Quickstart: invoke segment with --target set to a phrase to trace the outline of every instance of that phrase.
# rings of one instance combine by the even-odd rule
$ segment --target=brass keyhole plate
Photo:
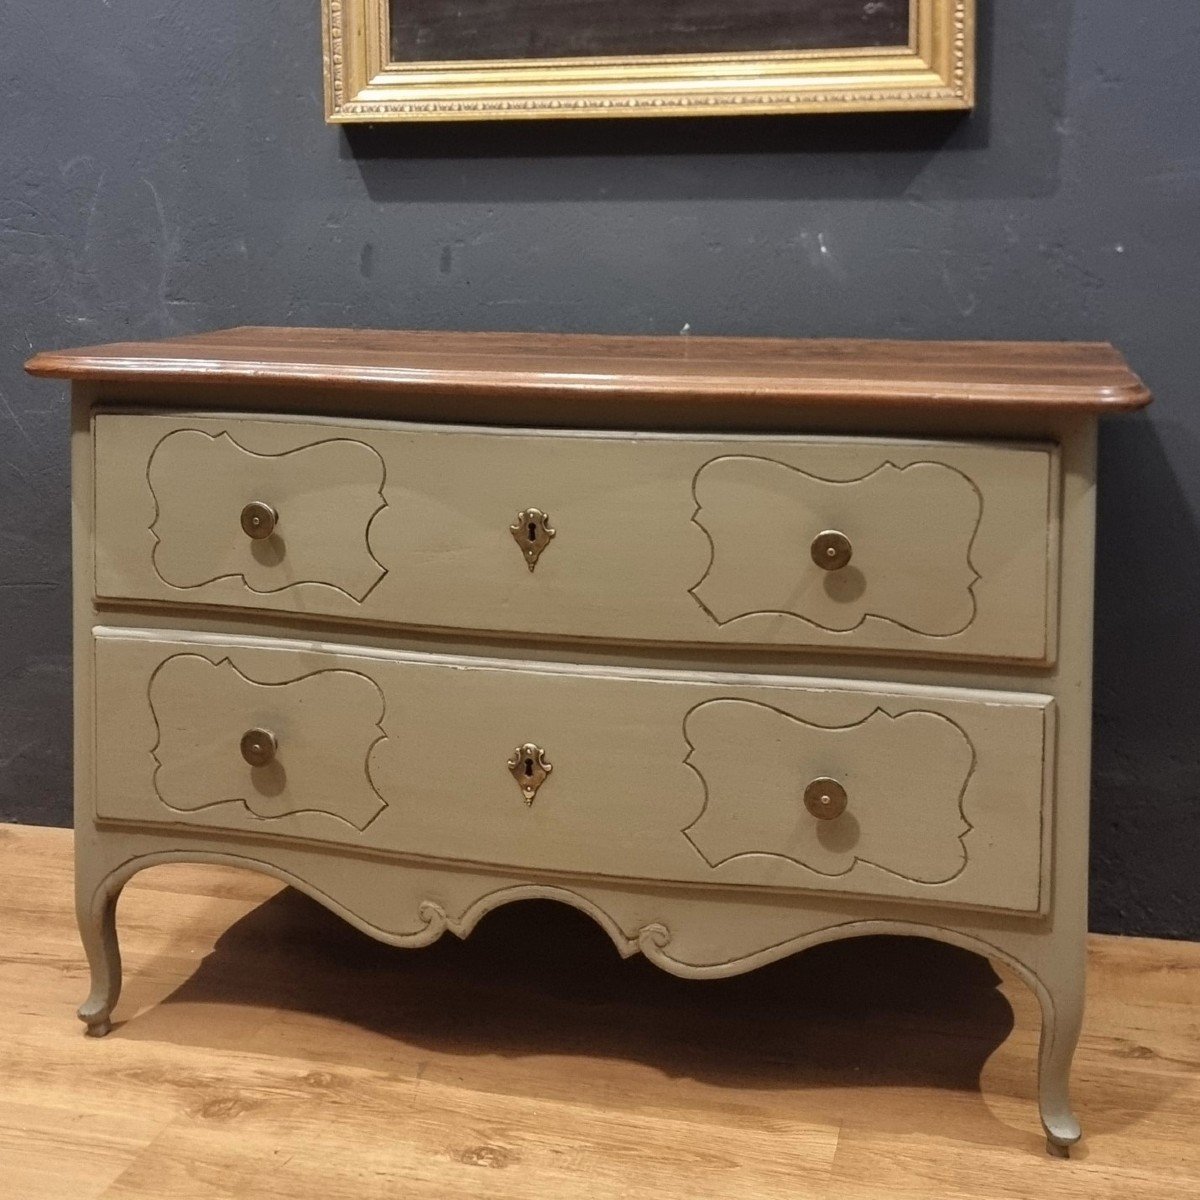
[[[534,743],[526,743],[516,748],[506,766],[521,789],[526,805],[531,805],[539,789],[554,768],[546,760],[544,751]]]
[[[550,526],[548,515],[540,509],[530,508],[518,513],[515,521],[510,527],[510,532],[521,550],[530,571],[534,570],[541,555],[557,532]]]

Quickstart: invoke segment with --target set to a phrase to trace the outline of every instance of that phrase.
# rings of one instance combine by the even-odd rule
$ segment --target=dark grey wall
[[[983,0],[981,107],[970,120],[948,115],[370,129],[343,134],[322,124],[318,0],[148,0],[66,5],[6,0],[0,65],[0,818],[63,823],[69,819],[68,494],[64,390],[23,377],[20,364],[33,348],[165,335],[240,322],[639,332],[873,336],[1114,339],[1159,395],[1151,416],[1117,422],[1103,432],[1092,921],[1097,929],[1200,937],[1200,363],[1200,7],[1195,0]]]

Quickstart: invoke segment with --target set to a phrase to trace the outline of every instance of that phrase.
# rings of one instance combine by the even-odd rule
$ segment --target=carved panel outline
[[[217,660],[196,652],[182,652],[168,656],[155,667],[147,683],[147,703],[155,728],[155,742],[150,754],[155,764],[153,783],[155,794],[163,805],[174,812],[187,813],[198,812],[226,805],[242,805],[243,809],[257,820],[275,822],[285,821],[302,813],[312,813],[337,820],[363,833],[389,806],[376,785],[370,771],[370,761],[377,747],[388,738],[384,723],[386,716],[386,699],[380,686],[367,675],[344,668],[318,669],[294,678],[278,682],[261,682],[242,672],[226,654]],[[171,803],[164,795],[159,785],[159,775],[166,767],[159,755],[162,739],[162,728],[152,695],[154,684],[162,671],[173,661],[189,658],[197,659],[218,669],[227,666],[240,680],[254,687],[269,688],[285,688],[317,676],[335,674],[352,676],[369,684],[379,698],[380,716],[374,724],[380,734],[371,741],[364,758],[363,770],[366,783],[378,802],[375,812],[361,824],[344,815],[329,808],[300,808],[276,815],[263,814],[256,811],[251,800],[241,796],[226,797],[203,804],[185,808]]]
[[[824,878],[846,878],[862,863],[920,887],[941,887],[958,880],[970,864],[965,838],[975,829],[964,812],[965,796],[976,771],[978,754],[974,743],[958,723],[943,714],[924,709],[907,709],[895,716],[879,705],[858,721],[829,726],[806,720],[774,705],[730,697],[704,700],[693,706],[683,717],[682,736],[689,749],[683,761],[697,776],[703,790],[703,802],[696,818],[681,831],[705,863],[715,870],[735,861],[773,858],[785,860]],[[920,879],[867,857],[853,854],[849,865],[843,871],[825,871],[781,850],[757,850],[734,853],[715,861],[711,860],[690,833],[701,822],[709,808],[711,798],[709,782],[691,759],[697,748],[687,733],[688,720],[699,710],[714,703],[734,703],[770,711],[798,725],[822,732],[842,732],[864,727],[878,716],[894,722],[910,715],[923,715],[943,721],[959,735],[970,751],[970,763],[957,793],[956,807],[963,829],[956,837],[962,849],[962,860],[953,874],[937,880]],[[797,809],[802,808],[797,790]]]
[[[704,534],[710,549],[710,558],[702,577],[687,590],[697,604],[719,628],[750,617],[773,616],[792,618],[836,636],[847,637],[857,632],[869,618],[885,622],[922,638],[946,639],[961,636],[974,622],[978,614],[978,598],[974,589],[982,578],[974,563],[972,555],[984,515],[984,496],[978,484],[960,468],[931,459],[916,460],[901,467],[889,458],[862,475],[847,479],[829,478],[763,455],[725,454],[706,461],[695,472],[692,482],[692,494],[695,505],[691,520]],[[978,514],[966,553],[967,565],[974,577],[968,588],[971,600],[971,615],[960,628],[944,633],[927,632],[882,613],[867,611],[851,628],[841,629],[827,626],[813,618],[790,609],[761,609],[744,612],[722,621],[700,598],[697,592],[711,575],[715,562],[717,549],[711,533],[699,518],[703,508],[697,494],[701,476],[706,469],[722,461],[755,461],[781,467],[817,482],[837,486],[850,486],[860,484],[889,468],[902,474],[911,468],[921,466],[938,467],[958,475],[970,486],[978,500]]]
[[[195,590],[226,579],[238,579],[248,591],[261,595],[275,594],[293,587],[308,586],[329,588],[361,606],[387,575],[389,571],[373,552],[370,543],[371,529],[377,517],[389,506],[385,494],[387,486],[387,464],[377,450],[365,442],[345,437],[325,438],[276,453],[259,453],[244,446],[226,430],[214,433],[192,427],[180,427],[167,432],[156,444],[147,459],[146,482],[154,504],[154,517],[149,528],[155,542],[151,557],[153,570],[163,585],[174,590]],[[248,457],[263,459],[281,459],[326,445],[342,443],[361,447],[379,459],[381,481],[378,489],[379,503],[368,519],[364,533],[366,553],[379,569],[379,575],[360,596],[334,583],[318,579],[289,581],[273,588],[255,588],[243,572],[231,571],[194,584],[173,583],[164,577],[158,566],[158,552],[161,542],[157,529],[161,516],[161,505],[151,480],[154,458],[165,442],[179,433],[197,433],[215,442],[224,439]]]

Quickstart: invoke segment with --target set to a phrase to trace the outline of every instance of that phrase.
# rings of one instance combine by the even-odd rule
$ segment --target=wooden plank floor
[[[636,959],[622,964],[607,939],[580,914],[548,904],[516,905],[489,916],[466,944],[448,938],[418,953],[380,946],[276,882],[221,867],[167,866],[141,874],[127,889],[118,914],[126,960],[126,990],[108,1039],[85,1039],[72,1011],[88,988],[71,912],[70,835],[65,831],[0,825],[0,1195],[13,1200],[431,1200],[854,1198],[1171,1197],[1200,1195],[1200,945],[1099,937],[1091,939],[1089,1009],[1074,1085],[1086,1138],[1070,1163],[1046,1157],[1033,1102],[1037,1007],[1020,983],[970,955],[931,943],[881,939],[825,947],[735,980],[681,982]]]

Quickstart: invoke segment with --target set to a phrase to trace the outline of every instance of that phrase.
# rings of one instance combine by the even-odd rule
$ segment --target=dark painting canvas
[[[394,62],[435,62],[638,55],[671,55],[905,46],[909,39],[910,0],[668,0],[388,0]]]

